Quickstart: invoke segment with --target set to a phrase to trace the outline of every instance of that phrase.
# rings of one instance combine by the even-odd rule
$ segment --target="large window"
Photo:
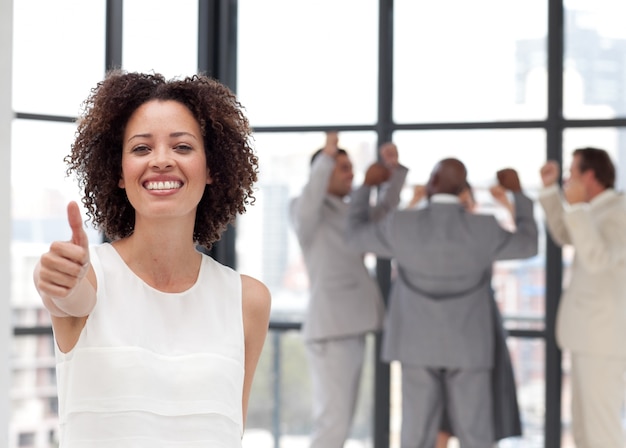
[[[272,292],[272,319],[301,322],[308,298],[308,280],[299,247],[289,221],[289,202],[299,194],[308,178],[311,155],[324,145],[325,133],[262,133],[255,136],[255,146],[260,156],[260,172],[258,185],[257,202],[237,222],[237,249],[238,269],[242,272],[262,279]],[[376,158],[376,135],[372,132],[346,132],[340,134],[339,145],[349,152],[354,167],[356,183],[361,182],[366,169]]]
[[[238,0],[238,56],[237,91],[243,103],[248,109],[251,121],[256,126],[373,124],[376,119],[377,81],[377,38],[378,2],[374,0],[323,0],[312,2],[297,2],[286,0]]]
[[[73,179],[66,178],[63,158],[69,151],[75,129],[73,121],[89,91],[104,74],[104,56],[105,2],[14,0],[13,71],[12,103],[14,111],[25,118],[14,120],[12,127],[11,168],[11,207],[12,233],[10,263],[12,286],[11,304],[13,325],[19,330],[34,329],[31,335],[16,335],[11,350],[11,420],[9,424],[9,447],[55,447],[58,423],[52,335],[48,334],[38,335],[36,331],[50,326],[50,321],[33,286],[32,271],[38,258],[53,240],[66,240],[70,235],[65,209],[69,200],[79,200],[79,191]],[[91,241],[98,241],[97,231],[90,229]]]
[[[520,0],[504,2],[496,0],[418,2],[411,0],[395,0],[394,5],[394,118],[398,123],[453,122],[545,119],[547,112],[546,71],[547,0]]]
[[[498,169],[508,166],[518,169],[524,189],[535,199],[540,186],[539,169],[547,157],[561,159],[566,173],[575,147],[598,146],[607,149],[619,166],[626,166],[626,33],[621,22],[626,6],[612,0],[512,1],[323,0],[312,2],[242,0],[210,2],[203,0],[13,0],[13,62],[11,170],[11,307],[15,335],[11,350],[11,415],[9,447],[55,447],[57,430],[53,348],[49,319],[32,285],[32,268],[52,240],[68,238],[65,210],[68,201],[81,197],[73,178],[66,178],[63,157],[69,152],[81,104],[111,64],[130,70],[159,72],[168,77],[190,76],[199,68],[204,43],[197,36],[208,36],[214,77],[236,66],[236,73],[226,82],[235,89],[255,131],[254,146],[261,162],[255,202],[234,226],[235,244],[229,250],[239,271],[259,278],[269,286],[273,296],[272,325],[252,393],[244,446],[252,448],[294,448],[306,443],[310,429],[310,385],[298,327],[308,302],[308,279],[288,216],[289,203],[307,181],[310,155],[324,144],[324,130],[339,129],[341,146],[348,151],[354,164],[356,186],[368,165],[376,159],[378,144],[391,139],[399,145],[401,162],[410,168],[401,206],[408,202],[413,185],[425,183],[433,164],[442,157],[455,156],[466,162],[481,212],[495,214],[506,226],[513,223],[487,192]],[[552,336],[557,292],[547,293],[547,285],[556,277],[567,285],[572,250],[554,251],[544,229],[541,208],[535,210],[541,229],[540,254],[528,260],[496,263],[493,284],[506,323],[523,418],[524,438],[502,442],[501,447],[573,447],[569,430],[568,359],[562,363]],[[357,417],[350,439],[350,448],[397,448],[400,414],[398,404],[399,368],[389,367],[391,384],[376,376],[375,340],[371,337]],[[102,235],[90,228],[90,241],[99,242]],[[106,16],[113,10],[122,13],[122,22]],[[626,187],[624,171],[618,173],[618,186]],[[379,419],[389,420],[390,437],[384,436],[385,426]],[[365,260],[374,275],[376,258]],[[108,60],[112,49],[119,59]],[[389,385],[388,404],[383,401]]]
[[[54,355],[49,316],[33,286],[32,274],[36,261],[53,240],[67,240],[71,233],[67,224],[66,207],[70,200],[80,201],[80,192],[74,178],[66,176],[63,158],[69,153],[76,128],[74,121],[91,89],[105,75],[105,48],[106,2],[102,0],[85,2],[73,0],[14,0],[13,108],[18,115],[12,126],[11,169],[11,198],[12,240],[11,244],[12,320],[17,332],[11,351],[11,420],[9,424],[9,447],[56,447],[58,429]],[[176,7],[170,2],[127,0],[124,4],[125,25],[124,30],[124,66],[130,70],[161,72],[167,77],[195,74],[197,65],[197,41],[198,5],[196,1],[176,2]],[[93,227],[87,226],[91,243],[99,243],[103,237]]]
[[[300,190],[308,172],[308,156],[323,143],[320,128],[339,128],[347,150],[357,155],[355,185],[361,181],[362,169],[374,159],[376,146],[387,139],[399,145],[401,161],[410,168],[402,204],[408,202],[413,184],[424,184],[435,161],[452,155],[466,162],[481,212],[495,214],[505,226],[513,224],[507,212],[493,201],[487,189],[494,183],[496,170],[509,166],[518,170],[525,191],[534,199],[541,187],[539,169],[548,157],[562,159],[564,170],[568,169],[573,148],[590,145],[606,148],[618,163],[624,158],[619,123],[578,122],[571,129],[557,112],[564,109],[566,118],[594,119],[619,117],[624,78],[616,69],[621,58],[603,61],[599,54],[610,56],[621,47],[621,28],[607,18],[619,16],[614,2],[609,10],[589,2],[568,2],[562,22],[554,3],[543,0],[506,3],[488,0],[469,3],[455,0],[433,3],[398,0],[380,3],[380,9],[366,2],[363,16],[336,4],[316,4],[325,9],[326,20],[298,5],[298,11],[280,2],[239,1],[238,68],[237,89],[257,131],[256,143],[263,167],[259,186],[260,208],[238,220],[238,258],[241,265],[274,286],[273,319],[297,320],[307,302],[307,277],[293,234],[288,225],[288,203]],[[510,336],[508,342],[514,366],[524,427],[524,437],[499,444],[503,447],[573,446],[569,432],[568,394],[563,394],[563,416],[559,404],[561,382],[545,382],[561,367],[551,361],[560,355],[552,337],[556,294],[548,298],[546,278],[563,274],[565,285],[572,251],[564,251],[562,260],[547,255],[549,239],[544,228],[542,209],[537,206],[535,210],[540,229],[540,255],[527,260],[495,263],[493,284]],[[400,371],[392,365],[390,446],[397,446],[400,415],[397,400]],[[352,40],[368,24],[378,21],[379,48],[362,53],[368,39]],[[319,54],[324,53],[330,62],[339,48],[348,48],[349,55],[336,64],[331,81]],[[343,75],[352,71],[343,64],[361,57],[360,76],[347,84]],[[346,36],[328,32],[335,20],[353,24]],[[571,67],[595,67],[596,82],[588,76],[572,76]],[[358,84],[365,80],[380,81],[380,74],[391,82],[378,85],[377,93]],[[367,145],[351,137],[368,130],[373,134]],[[595,82],[604,99],[592,99],[588,93]],[[563,74],[549,70],[562,55]],[[372,126],[369,114],[374,100],[378,107],[371,112],[379,120]],[[562,31],[567,51],[559,56],[560,37]],[[563,420],[563,433],[558,425],[545,426],[556,418]],[[271,29],[262,34],[256,33],[257,22]],[[590,28],[602,36],[588,41]],[[359,98],[350,96],[356,84],[360,90]],[[616,75],[604,86],[608,72]],[[385,66],[391,51],[392,68]],[[287,427],[285,437],[297,432]],[[310,51],[311,39],[315,40],[315,51]],[[281,90],[286,98],[274,98]],[[375,68],[376,55],[383,57]],[[361,158],[363,146],[368,152]]]
[[[178,0],[174,2],[167,0],[123,0],[123,14],[124,22],[122,32],[122,67],[129,71],[152,72],[160,73],[167,78],[190,76],[195,73],[197,68],[198,37],[198,0]]]
[[[13,64],[13,107],[16,112],[73,117],[78,113],[81,103],[104,72],[105,34],[105,0],[97,0],[86,2],[79,0],[44,1],[40,0],[13,0],[14,7]],[[49,150],[56,141],[50,141]]]
[[[626,12],[626,6],[622,2],[581,0],[575,1],[571,0],[566,2],[566,33],[564,83],[564,114],[569,119],[609,119],[626,116],[626,87],[625,83],[626,65],[623,55],[626,50],[626,31],[620,23],[620,19]]]

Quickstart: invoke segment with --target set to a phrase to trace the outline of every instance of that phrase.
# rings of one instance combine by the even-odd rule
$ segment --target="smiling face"
[[[580,155],[574,155],[569,171],[569,176],[564,185],[580,184],[584,190],[585,200],[591,199],[590,193],[591,193],[592,184],[594,181],[594,172],[591,170],[581,171],[580,167],[582,162]]]
[[[574,155],[569,171],[569,176],[568,180],[572,180],[577,181],[581,179],[582,177],[582,173],[580,169],[580,164],[581,160],[579,155]]]
[[[338,153],[335,158],[336,161],[334,169],[329,180],[328,193],[335,196],[343,197],[349,194],[352,190],[353,172],[352,164],[349,158],[346,154]]]
[[[212,182],[206,163],[206,157],[202,134],[198,123],[188,108],[179,102],[153,100],[142,105],[133,113],[127,123],[123,139],[122,172],[118,187],[125,189],[128,199],[135,210],[137,218],[144,216],[164,217],[185,216],[195,217],[195,211],[207,185]]]

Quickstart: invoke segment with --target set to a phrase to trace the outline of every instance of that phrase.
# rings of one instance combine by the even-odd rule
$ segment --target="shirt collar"
[[[455,195],[442,193],[437,193],[439,194],[433,194],[430,198],[430,202],[433,203],[459,204],[460,202],[459,198]]]
[[[589,203],[592,208],[597,207],[609,201],[613,198],[618,194],[613,188],[608,188],[593,198]]]
[[[346,205],[348,204],[350,199],[350,195],[344,196],[346,197],[341,197],[336,195],[326,194],[326,197],[329,202],[336,206],[341,206]]]

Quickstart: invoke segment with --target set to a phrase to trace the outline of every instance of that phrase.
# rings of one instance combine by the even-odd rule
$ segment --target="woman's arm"
[[[89,247],[87,235],[82,226],[82,221],[78,205],[72,201],[68,206],[68,221],[72,231],[71,241],[57,241],[52,243],[49,251],[42,255],[34,271],[34,284],[52,318],[56,341],[60,349],[64,352],[70,351],[76,343],[88,316],[96,304],[96,277],[89,258]]]
[[[245,371],[242,402],[243,417],[244,429],[246,420],[248,406],[248,402],[254,375],[262,350],[266,336],[268,331],[271,301],[270,293],[266,286],[261,282],[251,277],[245,275],[241,275],[242,285],[242,298],[245,350]]]

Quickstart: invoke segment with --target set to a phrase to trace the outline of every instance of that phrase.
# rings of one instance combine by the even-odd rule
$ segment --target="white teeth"
[[[167,190],[180,188],[182,186],[181,182],[175,181],[161,181],[157,182],[148,182],[145,187],[149,190]]]

